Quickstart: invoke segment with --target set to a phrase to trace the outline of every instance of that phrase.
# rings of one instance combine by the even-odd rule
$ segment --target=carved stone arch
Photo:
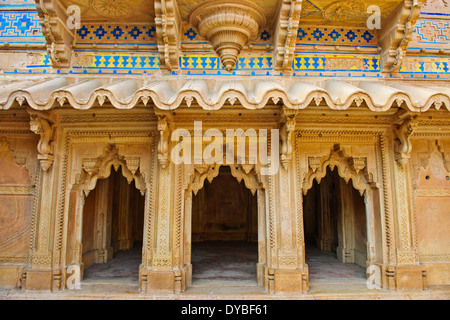
[[[88,158],[83,160],[83,170],[79,180],[79,183],[86,196],[95,188],[99,179],[107,179],[111,174],[112,167],[117,171],[121,166],[122,170],[122,174],[127,180],[129,184],[134,180],[137,189],[144,195],[146,191],[146,185],[143,173],[139,172],[140,162],[140,158],[134,157],[127,157],[119,155],[119,150],[117,149],[115,144],[109,144],[105,149],[103,155],[97,158]]]
[[[312,187],[315,179],[320,184],[321,179],[325,177],[328,166],[332,171],[336,167],[340,177],[344,179],[347,184],[351,180],[355,189],[359,191],[362,197],[366,190],[373,187],[374,183],[372,180],[372,173],[367,172],[367,158],[347,156],[344,151],[339,145],[335,145],[332,149],[329,155],[322,157],[309,157],[308,162],[309,170],[303,181],[303,192],[305,196]]]
[[[197,196],[198,191],[203,188],[206,178],[210,184],[216,176],[217,177],[221,166],[229,166],[233,177],[237,179],[238,183],[244,182],[245,186],[255,195],[256,191],[264,188],[263,183],[255,165],[237,164],[221,164],[213,163],[213,164],[198,166],[192,165],[190,170],[188,170],[188,184],[186,187],[187,191],[192,191]]]

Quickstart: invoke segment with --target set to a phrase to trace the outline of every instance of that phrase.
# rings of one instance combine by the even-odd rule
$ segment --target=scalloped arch
[[[230,168],[232,176],[236,178],[239,184],[243,180],[246,187],[254,194],[255,194],[258,189],[263,189],[263,185],[258,174],[255,171],[254,167],[250,168],[245,168],[241,165],[225,164],[220,164],[214,163],[214,164],[203,167],[194,168],[193,172],[190,175],[190,182],[187,189],[191,191],[197,196],[198,191],[203,188],[206,178],[210,184],[219,174],[220,167],[225,166],[231,167]]]
[[[351,180],[354,188],[358,190],[361,196],[362,196],[367,189],[371,188],[373,183],[368,180],[369,175],[367,172],[363,173],[362,170],[358,172],[349,164],[353,157],[345,155],[345,153],[339,146],[335,146],[335,149],[332,149],[329,155],[322,158],[318,167],[314,170],[310,169],[303,181],[303,193],[305,196],[312,187],[315,179],[318,183],[326,176],[328,166],[332,171],[336,167],[338,171],[338,175],[347,183]]]
[[[79,181],[86,196],[95,188],[99,179],[106,179],[110,177],[113,168],[117,172],[120,166],[122,169],[122,174],[127,180],[129,184],[134,180],[137,189],[144,195],[146,191],[146,185],[143,176],[138,170],[138,168],[133,168],[133,172],[130,168],[124,156],[120,156],[114,144],[109,146],[105,149],[105,153],[101,156],[95,159],[88,159],[84,161],[83,170],[83,176]]]

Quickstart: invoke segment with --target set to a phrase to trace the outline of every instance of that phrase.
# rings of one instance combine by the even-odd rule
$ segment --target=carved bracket
[[[179,69],[179,54],[180,50],[179,45],[181,43],[180,36],[180,19],[176,0],[156,0],[154,4],[155,8],[155,15],[156,33],[158,48],[160,55],[160,64],[162,69],[166,69],[174,71]]]
[[[169,154],[170,142],[170,137],[171,133],[169,125],[168,116],[164,114],[157,115],[158,119],[157,125],[160,137],[158,144],[158,160],[160,165],[163,169],[167,168],[170,162]]]
[[[158,160],[160,164],[160,165],[163,169],[167,168],[170,162],[169,155],[169,142],[170,132],[166,117],[164,116],[158,116],[158,130],[160,134],[160,138],[158,144]]]
[[[67,26],[68,17],[65,11],[61,9],[59,4],[54,0],[36,0],[36,7],[39,17],[39,21],[42,27],[42,32],[46,40],[48,53],[52,62],[52,66],[56,68],[65,68],[70,67],[72,52],[72,45],[74,41],[74,30],[70,30]]]
[[[285,109],[283,112],[283,122],[281,123],[280,134],[280,162],[286,171],[292,159],[293,141],[293,133],[295,130],[296,124],[295,115],[296,117],[296,112],[292,110]]]
[[[401,5],[382,23],[383,27],[380,33],[379,40],[379,44],[381,48],[380,59],[380,63],[383,72],[394,72],[399,68],[405,55],[408,44],[410,42],[416,21],[420,14],[421,9],[426,0],[405,0],[402,5]]]
[[[416,117],[417,119],[417,115],[412,115],[407,112],[402,112],[404,113],[398,114],[398,118],[397,122],[398,124],[394,125],[394,133],[396,137],[397,144],[395,148],[395,158],[398,163],[403,168],[409,160],[412,147],[409,139],[413,132],[417,124]]]
[[[40,137],[37,148],[39,153],[38,158],[40,162],[41,166],[44,171],[48,171],[52,165],[54,160],[54,146],[55,142],[54,138],[55,130],[55,125],[53,120],[46,116],[42,113],[30,112],[30,130],[36,134],[38,134]]]
[[[294,0],[289,1],[282,1],[281,4],[280,11],[277,23],[275,38],[274,65],[275,70],[288,70],[292,69],[292,62],[295,50],[298,26],[302,9],[302,1]]]

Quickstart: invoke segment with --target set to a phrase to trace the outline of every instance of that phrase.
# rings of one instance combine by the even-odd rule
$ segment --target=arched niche
[[[260,174],[257,165],[230,164],[220,164],[215,163],[208,165],[185,165],[184,172],[185,172],[183,189],[185,190],[184,215],[184,263],[189,271],[187,284],[192,282],[191,248],[192,244],[192,208],[193,196],[198,194],[199,190],[203,188],[206,179],[210,184],[219,174],[219,169],[223,166],[229,166],[231,175],[237,179],[238,183],[244,182],[245,187],[250,190],[253,195],[256,195],[257,209],[257,231],[258,251],[257,274],[257,281],[258,285],[263,285],[264,276],[263,271],[263,267],[266,263],[266,233],[265,222],[268,217],[266,217],[266,197],[264,180]]]
[[[80,281],[83,273],[83,238],[83,215],[87,197],[94,189],[98,188],[102,189],[107,187],[106,183],[99,183],[99,179],[103,181],[109,178],[112,174],[113,170],[120,171],[121,175],[125,178],[129,186],[133,181],[135,186],[139,191],[142,196],[146,195],[147,185],[143,174],[140,170],[140,157],[130,156],[124,156],[119,153],[119,150],[115,144],[108,144],[104,149],[102,155],[96,158],[85,158],[80,161],[82,167],[73,169],[79,169],[80,173],[76,176],[76,183],[70,186],[69,193],[69,198],[67,230],[66,265],[72,270],[79,270]],[[107,190],[101,193],[107,193]]]
[[[380,191],[373,179],[373,173],[368,171],[367,162],[367,158],[363,157],[355,157],[346,154],[339,144],[335,144],[328,155],[308,158],[308,171],[304,177],[302,187],[303,196],[306,196],[308,192],[312,188],[315,180],[319,185],[323,178],[327,175],[328,168],[337,171],[338,176],[344,180],[346,184],[351,182],[354,189],[358,191],[360,195],[364,197],[367,238],[367,255],[366,266],[381,262],[382,260],[382,244],[381,206]]]

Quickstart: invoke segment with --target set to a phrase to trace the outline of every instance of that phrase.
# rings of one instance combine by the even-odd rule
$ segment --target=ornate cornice
[[[188,80],[175,90],[168,81],[153,81],[143,86],[139,81],[132,79],[125,79],[106,86],[93,79],[73,84],[66,78],[61,77],[39,83],[33,86],[25,83],[23,88],[12,91],[0,104],[0,109],[7,109],[20,105],[26,104],[35,110],[48,110],[60,105],[67,104],[76,109],[86,110],[100,104],[110,103],[114,107],[120,109],[130,109],[139,104],[153,104],[160,110],[172,110],[184,105],[198,105],[205,110],[217,110],[229,103],[233,104],[238,103],[246,109],[261,109],[268,105],[281,103],[289,109],[304,109],[311,105],[326,105],[335,110],[345,110],[353,106],[365,106],[372,111],[383,112],[400,106],[413,112],[424,112],[430,109],[437,109],[450,110],[450,96],[445,88],[424,88],[417,86],[395,85],[391,86],[373,82],[362,81],[356,86],[343,81],[333,80],[326,81],[322,87],[302,81],[290,81],[286,80],[282,83],[271,80],[258,80],[246,87],[242,81],[225,81],[218,83],[215,88],[211,88],[206,80]]]
[[[261,28],[265,26],[266,20],[263,10],[253,3],[246,1],[232,1],[222,2],[212,1],[201,5],[194,10],[190,16],[190,23],[194,26],[198,28],[200,35],[208,39],[212,44],[215,50],[219,56],[225,68],[229,71],[234,68],[238,57],[243,47],[251,40],[255,39]]]

